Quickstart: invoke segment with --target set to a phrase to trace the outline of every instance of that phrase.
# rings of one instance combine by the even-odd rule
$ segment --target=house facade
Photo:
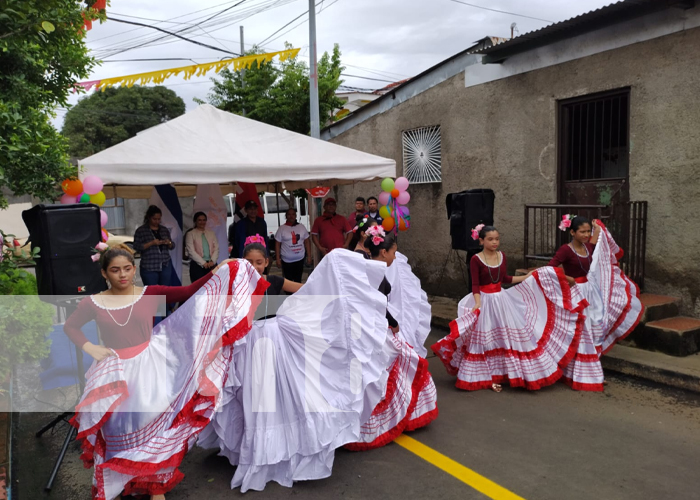
[[[479,188],[493,189],[496,196],[494,216],[511,272],[525,264],[526,204],[600,205],[617,239],[625,240],[643,262],[644,291],[680,297],[684,313],[700,316],[700,162],[700,8],[693,1],[679,2],[626,0],[484,49],[457,54],[323,130],[322,139],[397,160],[397,176],[411,174],[411,229],[399,236],[400,251],[408,255],[427,292],[457,296],[466,294],[462,263],[450,258],[451,239],[444,198],[450,193]],[[378,182],[338,187],[340,209],[349,211],[356,196],[377,194],[380,190]],[[644,218],[630,211],[630,202],[646,202]],[[550,213],[530,237],[540,237],[544,224],[557,225]],[[638,231],[630,237],[628,220],[635,219]]]

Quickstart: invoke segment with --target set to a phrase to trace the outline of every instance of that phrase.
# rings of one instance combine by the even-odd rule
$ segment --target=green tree
[[[83,22],[84,6],[74,0],[3,0],[0,4],[0,186],[8,189],[18,195],[30,194],[43,199],[55,199],[59,193],[58,185],[61,180],[77,172],[69,166],[66,141],[50,123],[56,106],[66,106],[69,93],[77,82],[88,77],[96,62],[88,53],[84,40]],[[7,200],[0,190],[0,208],[7,207]],[[91,11],[86,15],[91,18],[104,17]]]
[[[307,135],[310,131],[309,69],[306,63],[294,57],[276,65],[270,62],[259,65],[255,63],[243,73],[226,69],[221,71],[219,79],[211,79],[214,86],[206,100],[217,108],[242,115],[244,110],[247,117],[269,124]],[[343,103],[335,94],[342,81],[339,76],[344,69],[341,63],[339,46],[335,45],[332,54],[324,53],[318,63],[319,109],[322,122],[332,120],[332,111],[341,107]],[[262,53],[258,48],[248,54]],[[286,48],[292,47],[287,44]]]
[[[68,139],[70,155],[82,158],[89,156],[130,138],[139,132],[184,114],[185,110],[185,103],[175,92],[162,86],[148,87],[134,86],[132,87],[108,88],[103,92],[97,91],[82,99],[66,113],[62,133]]]

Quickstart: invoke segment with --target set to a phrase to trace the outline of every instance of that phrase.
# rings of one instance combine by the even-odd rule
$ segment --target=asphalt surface
[[[408,435],[525,499],[700,499],[700,395],[653,385],[610,374],[605,393],[578,393],[561,384],[535,392],[506,388],[499,395],[490,391],[466,392],[458,390],[438,360],[432,357],[429,364],[438,390],[439,418],[429,426]],[[323,480],[297,483],[290,489],[270,482],[263,493],[230,490],[233,468],[214,452],[197,449],[190,451],[181,468],[187,477],[166,497],[170,500],[212,500],[236,498],[360,499],[377,498],[403,500],[409,498],[474,499],[487,497],[400,446],[394,443],[378,450],[357,453],[337,450],[332,477]],[[15,486],[13,498],[24,500],[43,498],[86,500],[90,498],[91,471],[82,468],[77,442],[72,444],[50,495],[42,491],[68,427],[37,440],[33,433],[53,415],[27,412],[16,417],[13,458]]]

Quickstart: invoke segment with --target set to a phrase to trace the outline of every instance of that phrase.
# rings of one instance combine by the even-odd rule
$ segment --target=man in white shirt
[[[280,227],[275,235],[276,261],[278,267],[282,269],[284,278],[301,284],[303,273],[305,259],[307,264],[311,265],[311,252],[309,234],[306,228],[301,224],[297,222],[297,213],[295,208],[289,208],[286,213],[286,222]]]

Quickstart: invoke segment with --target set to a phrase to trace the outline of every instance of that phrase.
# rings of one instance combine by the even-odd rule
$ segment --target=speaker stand
[[[68,422],[76,412],[64,412],[49,422],[34,435],[39,438],[46,432],[55,428],[59,423],[64,421],[68,423],[68,430],[63,442],[61,449],[56,459],[50,476],[45,488],[46,491],[50,491],[64,459],[69,445],[76,435],[78,431]],[[59,313],[59,321],[63,316],[63,322],[75,309],[80,298],[63,300],[56,303]],[[75,345],[78,379],[81,397],[85,388],[85,383],[83,357],[82,349]]]
[[[438,284],[436,291],[440,291],[442,287],[442,284],[447,266],[450,261],[454,261],[456,260],[462,272],[463,279],[466,287],[469,291],[470,287],[470,280],[468,275],[469,271],[467,265],[465,270],[465,265],[460,256],[458,250],[451,248],[442,267]],[[467,255],[467,259],[469,259],[469,252]]]

